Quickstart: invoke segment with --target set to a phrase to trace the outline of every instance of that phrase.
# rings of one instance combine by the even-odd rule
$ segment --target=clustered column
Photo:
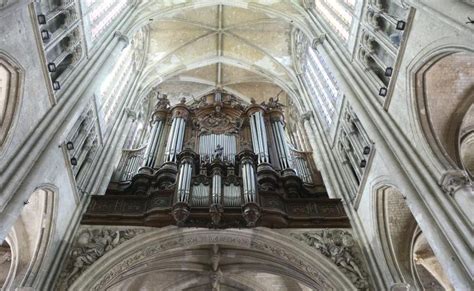
[[[181,152],[183,144],[186,124],[186,120],[189,114],[188,108],[184,105],[184,101],[182,103],[176,106],[172,110],[172,123],[165,152],[165,162],[176,162],[177,158],[177,154]]]

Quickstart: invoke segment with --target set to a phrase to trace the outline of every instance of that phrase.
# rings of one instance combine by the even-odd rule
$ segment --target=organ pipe
[[[247,158],[244,158],[241,165],[241,173],[243,181],[243,190],[245,203],[254,202],[256,202],[256,182],[254,170],[251,159]]]
[[[252,142],[254,151],[258,156],[258,160],[259,164],[262,163],[269,163],[268,147],[266,133],[264,120],[263,115],[261,111],[258,111],[250,115],[250,121],[252,138]]]
[[[161,138],[163,131],[164,125],[164,121],[159,119],[152,124],[152,130],[146,151],[145,156],[145,161],[144,166],[152,168],[155,167],[155,162],[159,147],[159,142]]]

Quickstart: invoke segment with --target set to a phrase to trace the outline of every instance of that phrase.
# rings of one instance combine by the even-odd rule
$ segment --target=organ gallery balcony
[[[217,91],[191,103],[184,100],[171,107],[166,96],[159,94],[156,106],[151,118],[147,144],[136,150],[126,150],[116,170],[115,179],[111,182],[105,195],[92,195],[92,200],[82,220],[82,224],[163,226],[175,224],[179,226],[220,228],[265,226],[274,228],[339,227],[348,227],[349,223],[341,201],[329,198],[319,172],[312,159],[312,153],[297,151],[288,141],[285,130],[284,106],[274,99],[258,104],[252,100],[249,104],[232,95]]]

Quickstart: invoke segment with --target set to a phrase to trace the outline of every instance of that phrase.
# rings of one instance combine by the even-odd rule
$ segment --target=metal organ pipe
[[[177,140],[176,154],[177,153],[181,152],[184,140],[185,126],[185,120],[182,118],[180,118],[180,131]]]
[[[276,128],[280,138],[281,142],[282,156],[284,160],[283,159],[286,168],[288,168],[290,167],[289,162],[289,158],[288,160],[289,155],[288,146],[286,142],[282,121],[278,121],[276,124]]]
[[[250,202],[255,202],[256,198],[255,200],[256,192],[255,178],[254,174],[255,176],[254,170],[251,164],[250,163],[246,166],[248,166],[248,169],[250,177],[250,187],[251,191],[250,195],[251,197]]]
[[[263,112],[257,111],[251,115],[249,119],[250,123],[253,147],[254,151],[258,156],[258,163],[268,163],[269,161],[268,148],[268,144],[266,135],[265,122],[264,124]]]
[[[247,174],[245,170],[245,164],[242,164],[242,172],[241,170],[243,184],[242,187],[244,190],[244,196],[245,200],[247,200],[247,196],[249,192],[249,188],[247,182]]]
[[[263,163],[265,162],[263,149],[262,130],[261,126],[260,125],[260,121],[258,117],[259,117],[259,113],[258,111],[255,115],[254,119],[255,121],[255,126],[257,129],[257,135],[258,147],[258,151],[259,163]]]
[[[176,120],[174,119],[173,119],[168,137],[167,146],[166,145],[165,156],[165,160],[166,162],[170,161],[171,148],[172,146],[175,133],[176,124]]]
[[[183,202],[183,193],[184,189],[183,184],[184,174],[183,176],[185,164],[182,164],[179,171],[178,183],[177,186],[178,200],[179,202]]]
[[[275,127],[275,123],[273,121],[272,124],[272,130],[275,141],[277,153],[278,158],[279,160],[280,166],[283,170],[285,168],[282,160],[283,160],[282,154],[281,143],[281,142],[278,136],[278,133]]]
[[[221,193],[222,195],[221,187],[222,181],[220,173],[217,171],[215,171],[212,180],[213,180],[212,195],[212,202],[216,204],[221,204]]]
[[[153,125],[152,133],[149,141],[147,149],[147,153],[145,155],[145,166],[153,168],[155,165],[156,155],[157,157],[159,146],[159,141],[160,141],[163,130],[163,121],[161,120],[157,120]]]
[[[178,148],[179,138],[181,134],[181,118],[176,118],[176,130],[175,134],[173,138],[173,142],[171,156],[171,161],[175,161],[176,159],[176,155],[178,152]]]
[[[258,154],[259,152],[258,147],[259,149],[258,143],[256,131],[254,120],[254,115],[250,116],[250,120],[249,121],[251,129],[252,140],[253,150],[255,154]]]
[[[261,126],[262,142],[263,149],[264,155],[264,162],[268,163],[269,161],[268,156],[269,158],[268,151],[268,144],[266,132],[265,124],[262,112],[259,112],[259,118]]]
[[[189,199],[189,196],[191,187],[192,169],[192,165],[190,164],[186,164],[188,165],[187,169],[187,173],[186,174],[187,178],[185,191],[186,199],[186,203]]]

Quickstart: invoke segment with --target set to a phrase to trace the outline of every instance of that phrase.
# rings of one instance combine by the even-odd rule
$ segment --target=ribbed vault
[[[268,1],[153,1],[141,3],[137,10],[136,27],[147,25],[149,29],[149,46],[146,64],[142,81],[142,88],[146,91],[157,85],[163,93],[167,93],[171,100],[177,101],[182,95],[197,98],[217,88],[223,89],[247,101],[253,98],[260,102],[280,93],[281,101],[287,96],[296,97],[299,93],[299,87],[291,53],[291,32],[295,27],[304,23],[304,9],[298,1]]]

